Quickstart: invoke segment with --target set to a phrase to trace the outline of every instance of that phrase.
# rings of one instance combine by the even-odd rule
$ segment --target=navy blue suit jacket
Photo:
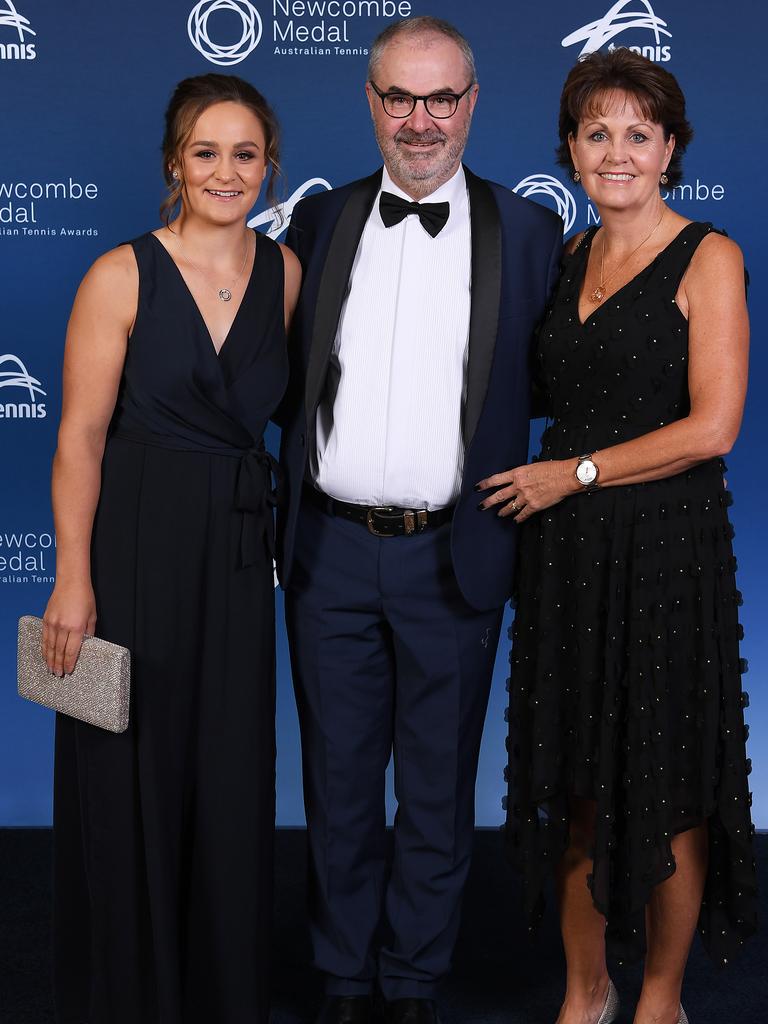
[[[527,462],[529,431],[532,337],[558,276],[562,245],[562,221],[551,211],[500,186],[479,178],[465,168],[470,205],[472,250],[471,305],[466,398],[462,425],[465,447],[463,482],[452,525],[451,546],[455,575],[465,599],[479,611],[501,606],[511,595],[518,527],[509,519],[500,520],[493,511],[479,512],[474,484],[482,478]],[[324,389],[328,365],[356,251],[381,181],[381,170],[371,176],[332,191],[306,197],[295,207],[287,239],[303,268],[303,284],[291,331],[291,379],[282,412],[281,460],[286,472],[287,495],[279,518],[279,572],[284,587],[290,582],[295,532],[308,455],[315,443],[316,411]]]

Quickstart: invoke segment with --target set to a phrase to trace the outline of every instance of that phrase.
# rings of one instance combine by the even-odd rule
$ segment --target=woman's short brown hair
[[[162,146],[163,174],[169,191],[160,209],[161,217],[167,225],[180,203],[183,190],[183,176],[181,172],[181,154],[191,135],[197,121],[204,111],[217,103],[234,102],[248,108],[259,120],[264,131],[266,148],[265,157],[268,166],[267,201],[271,208],[278,205],[277,185],[281,172],[279,161],[279,125],[275,115],[265,97],[249,83],[237,76],[211,73],[182,80],[175,88],[165,114],[165,129]],[[172,176],[175,169],[179,177]]]
[[[631,97],[645,118],[662,126],[666,140],[674,134],[675,148],[666,173],[670,189],[682,181],[682,157],[693,136],[693,131],[686,117],[685,98],[675,77],[657,64],[632,50],[623,47],[608,51],[596,51],[581,59],[571,70],[564,85],[560,101],[559,130],[560,144],[556,150],[558,163],[572,173],[574,169],[568,142],[569,135],[576,136],[579,122],[583,117],[600,113],[603,98],[609,93],[619,91]]]

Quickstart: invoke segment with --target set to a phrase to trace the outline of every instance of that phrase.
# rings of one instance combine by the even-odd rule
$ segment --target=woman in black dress
[[[297,298],[301,270],[292,252],[247,228],[246,219],[268,174],[271,198],[278,161],[278,127],[266,100],[252,87],[234,76],[206,75],[180,82],[167,111],[163,158],[169,196],[164,206],[166,226],[106,253],[90,268],[76,296],[65,349],[63,413],[53,471],[53,495],[58,547],[57,582],[44,616],[44,655],[58,675],[73,670],[84,631],[128,647],[132,655],[131,724],[120,736],[58,716],[55,789],[55,997],[59,1024],[254,1024],[267,1021],[274,811],[274,619],[272,565],[272,461],[264,447],[262,431],[284,392],[287,374],[285,328]]]
[[[715,962],[726,963],[755,929],[756,899],[750,820],[736,589],[722,460],[738,434],[746,389],[748,332],[742,257],[738,247],[707,224],[691,222],[666,207],[659,192],[680,180],[680,157],[691,137],[680,87],[666,70],[624,48],[591,55],[572,69],[563,91],[560,120],[561,158],[600,212],[602,224],[571,241],[558,288],[538,341],[538,358],[553,420],[545,432],[539,460],[481,482],[497,489],[483,504],[523,524],[511,680],[507,834],[524,876],[527,910],[536,917],[548,873],[556,873],[568,984],[557,1024],[607,1024],[617,1016],[617,997],[606,969],[606,937],[620,957],[646,954],[643,986],[633,1020],[638,1024],[675,1024],[686,1019],[679,1000],[685,965],[696,924]]]

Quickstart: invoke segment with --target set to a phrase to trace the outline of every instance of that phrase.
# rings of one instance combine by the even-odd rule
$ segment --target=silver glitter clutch
[[[18,638],[18,692],[20,696],[82,721],[116,733],[124,732],[128,728],[130,685],[130,651],[125,648],[96,637],[85,635],[74,671],[61,679],[50,672],[42,655],[42,619],[34,616],[23,616],[19,619]]]

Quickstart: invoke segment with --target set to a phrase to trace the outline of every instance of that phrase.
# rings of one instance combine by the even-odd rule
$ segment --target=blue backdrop
[[[15,695],[15,629],[19,614],[42,611],[53,582],[55,545],[49,499],[49,475],[61,399],[60,373],[65,324],[78,282],[93,259],[107,249],[158,225],[157,209],[163,194],[160,164],[162,115],[174,83],[189,75],[228,70],[252,81],[273,103],[283,124],[287,214],[300,195],[364,175],[379,164],[363,90],[368,44],[385,25],[399,16],[427,13],[445,17],[465,32],[475,48],[481,89],[466,159],[472,169],[559,210],[569,233],[596,221],[585,195],[554,165],[558,97],[565,74],[583,50],[614,45],[637,47],[679,76],[697,135],[686,160],[686,181],[669,199],[681,214],[723,227],[742,245],[752,276],[751,309],[754,339],[751,392],[741,438],[728,460],[746,639],[742,651],[752,665],[744,684],[753,691],[750,711],[755,823],[768,828],[768,696],[761,684],[768,661],[762,588],[767,564],[762,525],[768,501],[764,447],[768,414],[760,393],[766,379],[764,267],[765,227],[761,206],[766,158],[764,41],[768,14],[755,0],[619,0],[545,0],[535,5],[516,0],[446,0],[416,4],[391,0],[104,0],[0,0],[0,262],[0,443],[2,454],[0,513],[0,825],[48,825],[51,814],[52,715]],[[297,727],[283,627],[278,636],[278,822],[288,826],[303,823]],[[506,640],[499,653],[478,781],[478,822],[495,826],[502,818]],[[273,217],[260,205],[253,219],[269,231]]]

